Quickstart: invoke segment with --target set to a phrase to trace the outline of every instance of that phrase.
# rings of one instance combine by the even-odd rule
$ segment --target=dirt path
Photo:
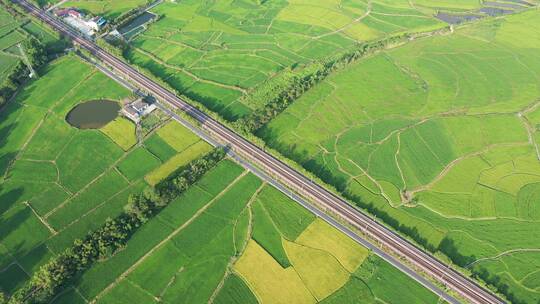
[[[406,189],[407,186],[406,179],[405,179],[403,171],[399,162],[399,156],[401,148],[401,132],[398,132],[397,135],[397,140],[398,146],[394,155],[394,160],[399,173],[403,184],[403,188]]]
[[[48,222],[43,219],[35,210],[28,202],[24,202],[25,205],[29,207],[34,214],[40,221],[42,224],[46,226],[53,236],[54,235],[58,232],[54,229],[54,228],[50,226]]]
[[[529,141],[529,142],[535,149],[536,155],[538,160],[540,161],[540,150],[539,146],[534,137],[534,133],[536,132],[532,124],[527,117],[527,113],[528,114],[536,110],[540,105],[540,101],[537,102],[527,107],[520,111],[516,114],[522,122],[523,123],[528,135]]]
[[[478,259],[471,263],[466,266],[465,267],[465,268],[469,268],[478,263],[484,261],[491,260],[495,260],[500,258],[504,256],[516,253],[529,252],[536,252],[540,253],[540,248],[532,248],[530,249],[514,249],[503,252],[495,256],[491,257],[482,258]]]
[[[356,18],[346,25],[340,28],[335,30],[318,36],[314,36],[313,39],[318,39],[331,35],[343,32],[344,31],[361,21],[368,16],[369,16],[372,10],[372,0],[368,1],[368,7],[365,13],[359,17]],[[352,38],[356,41],[357,39]]]
[[[228,85],[210,80],[201,78],[194,74],[184,69],[174,65],[169,64],[158,58],[154,55],[146,51],[139,48],[135,48],[136,51],[151,58],[151,59],[164,66],[168,68],[182,72],[199,82],[206,83],[218,86],[224,88],[233,90],[241,92],[243,94],[247,94],[247,91],[245,89],[235,86]]]
[[[489,145],[483,148],[482,150],[473,152],[462,156],[455,159],[447,165],[444,168],[432,181],[427,184],[423,185],[412,190],[407,192],[412,196],[419,192],[424,191],[429,189],[447,175],[452,168],[460,162],[466,159],[481,155],[490,151],[491,149],[501,147],[511,147],[526,146],[529,144],[525,142],[523,143],[506,143]]]
[[[112,170],[115,170],[116,166],[128,156],[130,152],[135,146],[123,154],[120,158],[115,161],[107,168],[97,176],[90,181],[82,188],[76,192],[71,196],[59,205],[44,215],[44,218],[47,218],[54,214],[57,211],[62,208],[97,182],[99,179],[108,173]],[[125,190],[127,188],[132,184],[128,183],[128,186],[124,187],[121,191]]]
[[[44,116],[39,122],[37,126],[33,128],[31,133],[27,139],[18,151],[17,155],[10,161],[3,175],[4,180],[5,180],[9,177],[7,176],[13,165],[18,159],[20,159],[22,154],[24,153],[25,149],[42,125],[47,116],[48,115],[44,115]],[[22,114],[16,119],[15,123],[18,123],[19,119]],[[24,108],[23,111],[24,113]]]
[[[227,278],[232,271],[231,270],[234,264],[239,258],[242,254],[251,236],[252,226],[252,219],[251,206],[258,196],[260,192],[266,185],[266,183],[262,183],[260,187],[256,190],[246,205],[245,209],[241,212],[247,211],[249,214],[249,220],[248,229],[245,240],[244,244],[240,250],[238,250],[235,237],[233,237],[234,246],[236,254],[231,257],[227,265],[226,272],[211,296],[208,301],[208,304],[213,303],[216,297],[219,293],[223,286]],[[238,223],[239,216],[236,220],[233,231],[236,231],[236,227]]]
[[[60,233],[72,226],[76,224],[83,219],[93,213],[93,212],[109,202],[114,199],[124,191],[128,190],[129,188],[133,186],[134,185],[128,185],[117,192],[110,197],[106,199],[91,209],[84,213],[79,215],[79,217],[75,220],[65,225],[58,230],[57,233]]]
[[[385,192],[383,188],[380,184],[376,179],[369,175],[367,171],[350,159],[347,159],[348,161],[362,171],[365,176],[372,182],[376,185],[379,190],[380,193],[373,193],[376,194],[380,195],[393,207],[399,207],[399,205],[395,206],[392,200]]]

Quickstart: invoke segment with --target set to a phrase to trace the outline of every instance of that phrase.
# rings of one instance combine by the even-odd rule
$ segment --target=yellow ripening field
[[[171,121],[157,131],[157,134],[168,144],[172,147],[178,152],[182,152],[188,147],[192,145],[200,140],[200,138],[185,127],[179,123],[175,121]]]
[[[159,167],[154,170],[145,176],[145,180],[151,185],[155,185],[162,180],[166,178],[176,170],[181,167],[187,165],[187,164],[203,154],[210,151],[213,148],[209,144],[201,140],[174,156]]]
[[[259,245],[255,241],[250,240],[244,253],[235,265],[233,269],[247,281],[255,295],[261,302],[270,304],[287,303],[315,303],[315,300],[298,275],[292,267],[283,268]]]
[[[316,249],[284,240],[283,242],[284,248],[294,268],[304,283],[314,296],[319,301],[334,293],[340,288],[349,280],[350,274],[331,253],[318,249]]]
[[[341,265],[351,273],[355,271],[358,266],[362,264],[362,263],[369,254],[368,250],[357,243],[322,220],[317,218],[295,241],[298,244],[325,251],[331,253],[339,261]]]
[[[122,117],[118,117],[104,127],[99,129],[116,143],[125,151],[129,150],[132,147],[137,143],[136,132],[135,126],[132,122],[127,119]]]

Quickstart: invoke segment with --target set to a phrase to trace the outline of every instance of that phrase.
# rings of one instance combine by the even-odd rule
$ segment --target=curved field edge
[[[538,72],[539,68],[532,50],[540,48],[538,39],[516,41],[518,35],[528,36],[539,26],[537,12],[529,11],[521,14],[474,24],[458,29],[451,35],[423,39],[360,61],[334,74],[305,94],[259,133],[268,145],[300,163],[304,167],[335,187],[349,198],[430,250],[445,252],[457,265],[466,266],[475,260],[513,250],[533,251],[538,248],[534,241],[538,236],[535,226],[539,220],[535,201],[539,169],[536,131],[533,126],[537,124]],[[538,292],[519,283],[498,284],[496,272],[485,275],[483,269],[480,275],[514,301],[526,301],[538,299]]]

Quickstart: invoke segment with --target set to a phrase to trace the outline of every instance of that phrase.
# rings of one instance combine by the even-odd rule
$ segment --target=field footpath
[[[228,185],[217,195],[201,208],[189,219],[183,224],[172,232],[165,238],[146,253],[134,263],[125,271],[120,275],[116,279],[113,283],[110,284],[97,295],[89,304],[94,304],[105,294],[110,290],[115,287],[118,283],[124,279],[143,262],[157,250],[167,242],[175,236],[182,231],[188,226],[210,207],[214,202],[220,198],[231,188],[243,177],[249,173],[249,171],[245,170]]]
[[[448,164],[444,168],[433,180],[426,184],[409,191],[407,191],[407,195],[410,199],[415,193],[428,190],[435,184],[439,181],[456,165],[460,162],[466,159],[484,154],[494,148],[505,147],[527,146],[533,143],[529,142],[516,142],[512,143],[501,143],[493,144],[486,146],[481,150],[472,152],[461,156],[455,159]]]
[[[535,130],[531,123],[527,117],[527,113],[528,114],[535,111],[540,105],[540,101],[537,101],[537,102],[533,104],[528,106],[522,110],[517,113],[517,115],[523,123],[527,131],[529,139],[530,144],[534,146],[536,152],[537,158],[540,162],[540,149],[534,137]]]
[[[349,23],[342,27],[333,31],[317,36],[312,37],[311,39],[318,39],[338,33],[339,33],[349,28],[355,24],[361,21],[370,15],[372,11],[372,1],[368,0],[367,5],[367,9],[365,13],[359,17],[353,20]],[[344,36],[348,38],[353,39],[346,35]]]
[[[432,256],[425,253],[359,211],[353,209],[337,196],[332,196],[331,192],[312,182],[308,182],[307,178],[266,153],[260,151],[260,149],[209,117],[202,112],[197,110],[162,87],[147,79],[127,65],[98,48],[90,42],[83,39],[57,20],[53,19],[24,0],[19,0],[18,3],[34,14],[60,31],[65,33],[84,47],[95,52],[96,56],[109,63],[120,72],[126,74],[143,88],[148,88],[173,106],[185,111],[198,120],[205,121],[206,129],[217,137],[234,145],[247,158],[259,164],[289,183],[298,190],[319,202],[323,205],[341,215],[351,223],[356,225],[377,239],[391,247],[395,254],[403,254],[411,263],[416,263],[437,278],[477,303],[502,301],[462,275],[448,268]],[[428,288],[453,303],[458,303],[455,299],[439,289],[401,263],[383,252],[377,247],[361,238],[350,230],[350,236],[358,241],[367,243],[367,247],[379,252],[381,257],[416,279],[420,282],[426,282]],[[267,179],[277,184],[279,189],[289,194],[297,197],[297,201],[305,203],[307,208],[341,230],[348,230],[324,212],[314,207],[298,197],[288,189],[267,176]],[[262,171],[240,159],[242,164],[266,176]],[[444,278],[436,274],[441,272]]]
[[[348,236],[380,257],[402,272],[446,301],[453,304],[461,303],[453,296],[452,296],[431,281],[415,271],[409,264],[405,264],[401,259],[385,252],[381,245],[358,234],[337,220],[308,201],[276,180],[276,179],[265,173],[260,168],[253,165],[232,150],[228,150],[228,155],[239,164],[260,178],[276,188],[293,200],[301,205],[312,213],[321,218],[332,226]],[[157,107],[207,142],[214,146],[222,145],[199,127],[197,127],[191,122],[183,118],[167,107],[156,100]],[[136,93],[141,94],[137,87],[122,77],[92,58],[89,60],[108,76],[122,85]],[[95,304],[99,296],[103,296],[106,290],[103,290],[95,299],[91,304]],[[107,290],[112,289],[117,282],[114,283],[107,287]],[[122,277],[121,275],[117,281]]]
[[[5,179],[6,175],[10,170],[12,165],[16,160],[20,159],[21,155],[29,143],[43,124],[48,115],[54,115],[52,109],[62,102],[69,94],[75,90],[83,83],[95,73],[91,72],[87,75],[78,83],[69,90],[60,98],[54,103],[50,105],[45,115],[41,119],[37,125],[32,131],[22,146],[17,154],[12,160],[7,167],[5,172],[2,174]],[[11,97],[16,99],[18,92]],[[20,118],[20,115],[15,122],[16,124]],[[9,102],[17,102],[13,100]],[[21,88],[25,87],[22,84]]]
[[[212,84],[218,86],[238,91],[244,94],[247,93],[246,89],[240,87],[234,86],[229,85],[202,78],[178,66],[173,65],[169,64],[153,55],[153,54],[143,50],[139,48],[135,48],[136,51],[151,58],[151,59],[168,68],[176,70],[182,72],[186,74],[194,79],[199,82]]]
[[[228,156],[240,165],[257,176],[262,180],[276,188],[290,198],[301,205],[316,216],[321,218],[329,224],[343,233],[361,245],[367,248],[399,270],[449,303],[456,304],[461,302],[452,296],[431,281],[416,272],[409,264],[405,264],[401,259],[385,252],[379,244],[360,235],[333,218],[333,216],[322,211],[293,191],[276,180],[276,179],[265,173],[259,168],[247,161],[232,150],[228,150]],[[157,107],[164,112],[207,142],[214,146],[221,146],[218,142],[199,127],[197,127],[191,122],[183,118],[177,114],[168,107],[156,101]],[[108,76],[122,85],[136,93],[141,94],[137,87],[92,58],[84,58],[88,61],[95,65]],[[109,286],[110,289],[115,286]],[[100,294],[103,295],[105,291]]]
[[[49,225],[49,223],[42,218],[35,210],[26,200],[23,204],[27,206],[34,214],[44,226],[48,227],[47,228],[51,233],[54,236],[57,232],[53,227]]]
[[[213,303],[223,286],[226,280],[230,273],[235,273],[232,270],[233,265],[244,252],[251,237],[252,233],[253,217],[252,213],[251,208],[252,203],[256,200],[260,192],[267,184],[264,181],[255,192],[247,203],[245,207],[240,214],[244,212],[248,212],[249,218],[247,233],[244,239],[244,243],[240,251],[237,247],[236,240],[237,239],[233,238],[233,242],[236,254],[231,257],[227,265],[226,270],[222,279],[219,283],[207,303]],[[240,215],[235,222],[233,233],[235,233],[238,222]]]

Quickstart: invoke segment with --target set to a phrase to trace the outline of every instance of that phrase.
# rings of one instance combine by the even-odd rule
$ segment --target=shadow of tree
[[[11,103],[5,106],[0,109],[0,182],[2,181],[2,177],[5,173],[8,167],[10,162],[15,158],[18,149],[13,149],[10,152],[7,148],[9,139],[13,132],[19,124],[18,122],[15,122],[4,125],[2,122],[11,120],[15,120],[16,117],[12,117],[13,114],[14,116],[23,105],[11,101]],[[0,204],[2,202],[0,199]]]
[[[29,279],[28,274],[22,269],[20,265],[12,263],[3,270],[0,274],[0,291],[2,291],[7,295],[11,294],[18,288],[23,285],[25,281]]]
[[[26,206],[16,205],[24,200],[25,190],[24,186],[25,182],[15,183],[10,182],[9,177],[5,180],[3,179],[6,174],[11,162],[13,162],[19,151],[19,146],[14,146],[21,143],[16,137],[16,130],[21,124],[14,115],[18,115],[20,109],[23,105],[12,100],[12,101],[0,110],[0,243],[7,252],[0,257],[0,277],[3,276],[2,272],[10,278],[6,281],[0,280],[0,289],[7,293],[13,292],[13,289],[21,285],[29,277],[26,273],[27,269],[21,269],[19,265],[8,266],[14,262],[15,258],[18,259],[29,253],[29,249],[24,235],[17,235],[17,231],[22,227],[29,218],[33,216],[31,209]],[[17,122],[10,123],[6,123],[6,121],[15,121]],[[23,94],[24,91],[18,93]],[[17,98],[21,98],[21,94]]]
[[[446,236],[439,244],[438,249],[440,251],[450,258],[452,262],[461,267],[465,267],[472,263],[477,259],[475,255],[465,255],[461,253],[459,249],[454,240]]]
[[[326,165],[315,158],[310,156],[308,151],[304,149],[300,149],[297,144],[285,144],[276,140],[279,136],[276,131],[266,126],[264,126],[255,133],[256,136],[264,140],[270,148],[278,151],[286,157],[300,164],[303,168],[317,176],[326,183],[327,183],[335,187],[338,191],[342,192],[346,190],[347,183],[347,179],[337,175],[328,169]]]
[[[23,253],[24,241],[22,241],[14,246],[10,246],[12,247],[8,254],[2,255],[0,258],[0,273],[4,271],[14,260],[14,258],[16,255],[16,253]],[[15,253],[15,254],[12,254],[12,252]]]
[[[2,220],[0,224],[0,243],[7,247],[7,246],[3,241],[15,231],[16,231],[19,226],[23,223],[30,217],[32,216],[32,212],[29,207],[24,206],[19,209],[12,214],[9,212],[4,213],[2,216]],[[14,209],[9,209],[12,210]]]
[[[17,200],[22,196],[22,189],[10,189],[5,186],[5,181],[3,181],[3,176],[5,175],[10,163],[13,161],[17,154],[17,150],[6,152],[6,148],[8,143],[8,139],[17,125],[17,123],[13,123],[3,127],[0,130],[0,215],[2,214],[14,205]],[[0,119],[8,119],[7,115],[13,114],[11,113],[5,115],[5,112],[0,112]]]
[[[13,241],[16,240],[12,235],[31,215],[31,210],[23,207],[11,215],[4,214],[0,219],[0,242],[8,252],[8,254],[4,254],[0,259],[0,270],[3,272],[9,272],[9,265],[13,263],[16,258],[26,253],[25,244],[25,240],[17,241],[14,245]],[[19,285],[23,281],[27,279],[27,275],[15,275],[9,274],[10,277],[8,281],[0,280],[0,289],[10,293],[14,287]],[[9,236],[10,238],[9,242],[5,242]],[[4,275],[0,272],[0,277],[5,277]],[[10,271],[14,271],[12,267]]]
[[[0,185],[0,215],[7,211],[8,210],[22,197],[23,193],[24,192],[22,188],[18,188],[6,190],[4,190],[4,186]]]

